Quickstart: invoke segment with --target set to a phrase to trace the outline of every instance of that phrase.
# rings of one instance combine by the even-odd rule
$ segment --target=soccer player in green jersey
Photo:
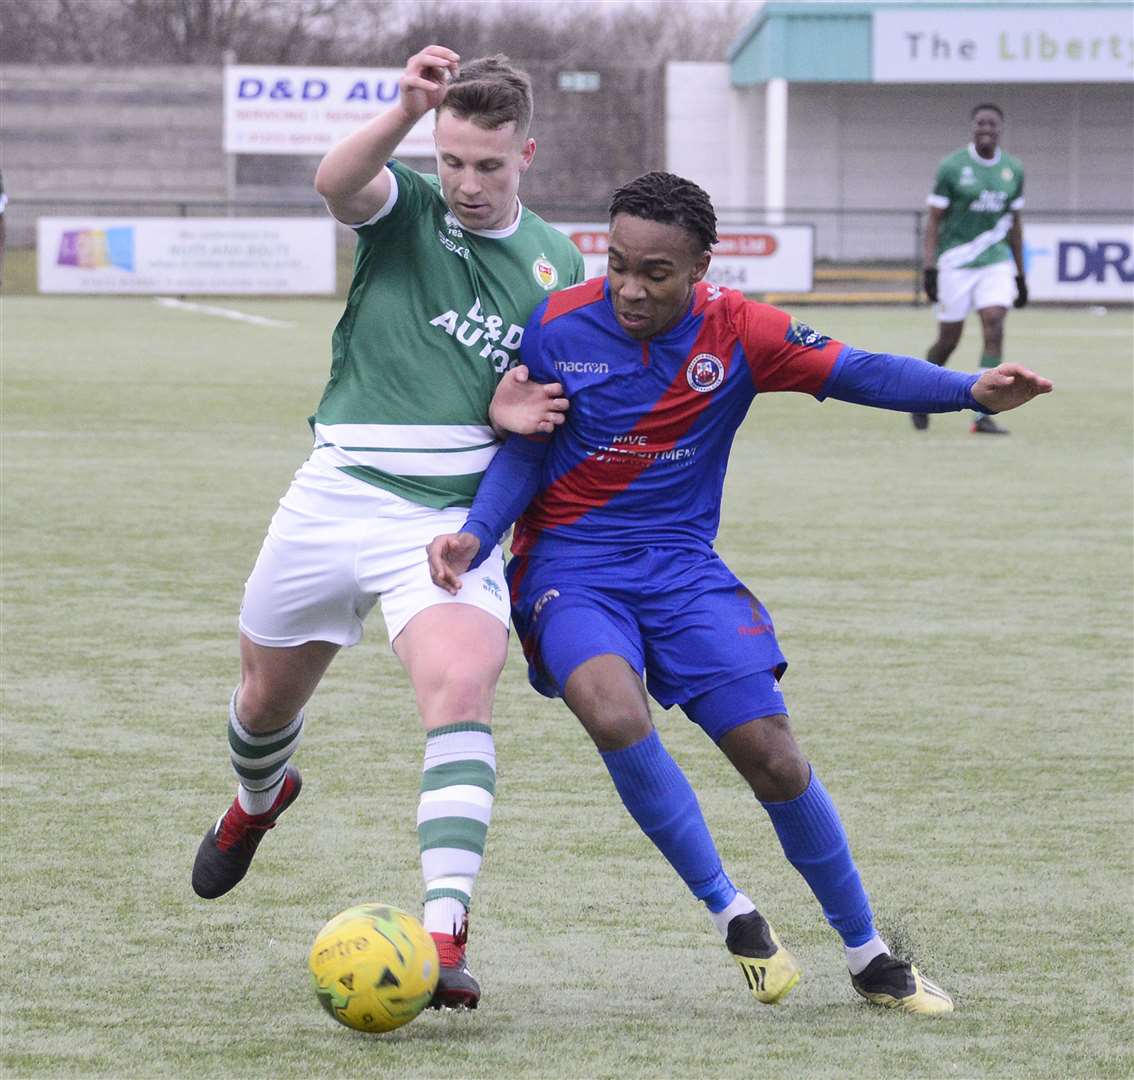
[[[983,336],[982,368],[1001,364],[1005,318],[1009,306],[1022,307],[1028,302],[1020,213],[1024,204],[1022,163],[999,148],[1003,124],[1003,111],[994,104],[979,104],[972,111],[972,143],[944,158],[938,169],[933,192],[928,196],[929,214],[924,239],[924,289],[929,300],[937,304],[938,334],[926,357],[933,364],[944,366],[960,340],[966,315],[975,308],[981,320]],[[982,434],[1008,434],[990,415],[974,415],[971,431]],[[913,426],[921,431],[928,427],[928,414],[913,413]]]
[[[500,550],[456,599],[431,583],[425,548],[434,535],[458,528],[504,432],[549,432],[567,407],[558,384],[538,386],[517,363],[523,326],[548,291],[583,280],[583,259],[570,240],[521,205],[517,187],[537,148],[528,133],[532,109],[530,80],[500,55],[460,66],[457,53],[433,44],[410,59],[402,75],[398,103],[332,148],[320,164],[314,184],[335,217],[357,231],[358,247],[346,309],[333,333],[331,375],[311,423],[315,446],[281,501],[245,590],[240,617],[241,678],[228,710],[228,742],[239,783],[237,797],[200,843],[192,885],[203,898],[219,897],[243,879],[260,839],[300,792],[300,774],[289,761],[302,733],[304,707],[340,647],[358,643],[367,612],[380,600],[389,638],[413,685],[426,736],[417,826],[425,888],[423,922],[437,942],[442,968],[434,1005],[476,1008],[481,993],[465,962],[467,911],[483,854],[495,789],[495,755],[490,723],[495,686],[505,660],[509,609]],[[427,111],[436,110],[437,177],[418,174],[390,156]]]

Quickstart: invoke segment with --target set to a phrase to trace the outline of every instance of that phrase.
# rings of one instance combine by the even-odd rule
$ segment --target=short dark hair
[[[709,195],[697,184],[669,172],[653,171],[640,176],[617,189],[612,197],[609,209],[610,219],[621,213],[665,224],[675,224],[691,234],[703,250],[709,250],[718,240],[716,229],[717,220]]]
[[[452,81],[438,111],[445,108],[461,119],[467,119],[487,130],[494,130],[509,122],[515,122],[517,134],[526,138],[532,117],[533,101],[531,80],[527,73],[514,66],[504,53],[489,57],[479,58],[461,66],[460,72]]]
[[[970,115],[970,119],[974,119],[978,112],[985,110],[995,111],[1003,122],[1004,117],[1003,111],[998,105],[991,103],[981,103],[974,107]]]

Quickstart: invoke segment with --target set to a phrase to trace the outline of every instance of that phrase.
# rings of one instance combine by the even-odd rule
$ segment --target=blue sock
[[[770,816],[786,857],[804,878],[821,905],[826,919],[842,938],[845,945],[853,947],[865,944],[875,935],[871,908],[849,848],[847,838],[834,803],[812,770],[809,785],[803,794],[790,801],[761,803]]]
[[[628,748],[600,753],[627,810],[674,868],[695,896],[704,902],[711,913],[721,912],[733,899],[737,891],[725,872],[692,787],[678,765],[665,749],[655,728],[646,738]]]

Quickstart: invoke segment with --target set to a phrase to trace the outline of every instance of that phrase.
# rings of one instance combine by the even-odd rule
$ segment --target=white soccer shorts
[[[935,311],[940,322],[963,322],[970,311],[993,307],[1011,308],[1016,298],[1015,264],[1009,260],[982,267],[951,269],[940,269],[938,277],[938,303]]]
[[[298,471],[280,503],[245,588],[238,627],[252,641],[268,647],[289,647],[316,640],[351,646],[361,641],[364,620],[379,598],[391,644],[412,617],[431,605],[461,602],[479,607],[509,626],[510,608],[499,545],[480,567],[464,576],[462,588],[456,598],[434,585],[429,574],[425,547],[436,535],[458,531],[468,515],[465,508],[438,510],[417,504],[308,460]]]

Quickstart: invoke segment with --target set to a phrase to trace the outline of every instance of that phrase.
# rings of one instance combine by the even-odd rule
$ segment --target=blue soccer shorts
[[[517,557],[508,566],[514,621],[529,663],[529,682],[544,696],[558,697],[571,673],[586,660],[605,653],[621,656],[645,681],[649,694],[665,709],[677,704],[717,742],[731,729],[756,717],[787,713],[778,680],[787,666],[767,610],[710,548],[639,548],[599,558]]]

